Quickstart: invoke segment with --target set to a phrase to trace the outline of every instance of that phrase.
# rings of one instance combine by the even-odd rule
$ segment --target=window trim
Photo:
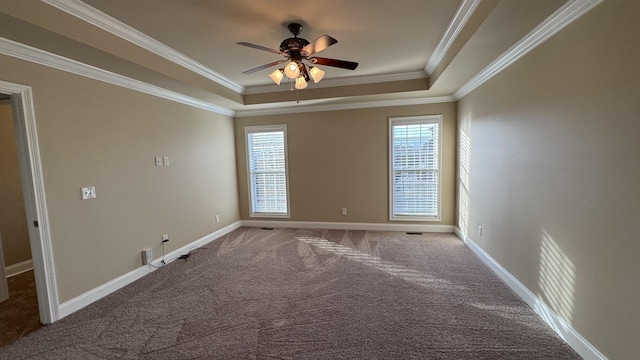
[[[442,114],[437,115],[429,115],[398,117],[390,117],[388,129],[388,168],[389,184],[388,188],[389,196],[389,221],[420,221],[424,222],[431,221],[441,221],[442,193]],[[437,207],[435,216],[416,216],[394,215],[393,211],[394,205],[394,183],[393,160],[393,125],[421,124],[426,123],[436,123],[438,126],[438,142],[437,146],[438,152],[438,162],[437,173],[438,171]]]
[[[247,191],[248,189],[249,215],[251,217],[268,218],[291,218],[289,182],[288,148],[287,135],[287,128],[285,124],[281,124],[279,125],[245,126],[245,135],[246,167]],[[285,181],[286,189],[286,199],[287,213],[282,213],[254,212],[253,201],[250,162],[250,153],[248,137],[250,133],[267,132],[272,132],[274,131],[281,131],[285,134],[283,138],[284,144]]]

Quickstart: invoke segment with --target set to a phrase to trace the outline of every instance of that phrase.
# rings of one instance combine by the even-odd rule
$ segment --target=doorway
[[[51,323],[59,319],[57,290],[51,245],[47,211],[42,174],[32,93],[31,88],[27,86],[11,83],[0,80],[0,94],[10,95],[13,121],[22,189],[24,197],[24,206],[26,217],[27,227],[37,298],[39,317],[41,324]]]
[[[25,207],[18,156],[11,97],[6,94],[0,94],[0,271],[0,336],[0,347],[11,343],[23,336],[38,329],[41,325],[39,318],[37,295],[35,283]]]
[[[1,271],[6,270],[4,278],[10,277],[28,270],[32,269],[31,253],[20,171],[17,148],[11,100],[10,95],[0,94],[0,232],[0,254],[4,254],[0,260],[0,264],[4,261]],[[0,284],[0,304],[3,300],[2,291],[6,284]],[[1,283],[7,283],[2,278]]]

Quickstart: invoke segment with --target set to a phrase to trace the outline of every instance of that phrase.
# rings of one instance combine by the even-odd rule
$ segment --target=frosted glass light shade
[[[283,74],[283,70],[281,69],[277,69],[272,73],[268,76],[279,86],[284,75]]]
[[[304,78],[305,77],[299,76],[301,77],[296,78],[295,83],[295,88],[300,90],[306,88],[308,85]]]
[[[315,83],[317,83],[324,77],[325,73],[326,72],[316,67],[311,67],[310,70],[310,74]]]
[[[293,61],[292,61],[286,65],[284,69],[284,73],[288,78],[293,79],[297,78],[300,74],[300,70],[297,63]]]

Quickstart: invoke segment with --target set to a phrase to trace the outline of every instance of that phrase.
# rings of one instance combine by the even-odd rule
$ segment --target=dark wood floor
[[[0,347],[8,345],[20,338],[38,329],[43,326],[39,320],[39,316],[34,275],[33,270],[17,275],[7,279],[10,298],[6,301],[0,304]]]

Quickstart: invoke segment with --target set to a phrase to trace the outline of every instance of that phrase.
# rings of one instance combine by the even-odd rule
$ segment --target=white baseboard
[[[581,356],[585,359],[607,360],[607,358],[513,276],[474,242],[469,238],[463,235],[459,229],[453,226],[441,225],[383,224],[359,223],[297,222],[242,220],[216,231],[165,255],[165,259],[170,260],[188,252],[195,247],[201,247],[222,236],[242,226],[251,227],[270,227],[355,230],[388,231],[455,232],[480,259],[488,266],[517,294],[542,317],[545,322],[560,336]],[[141,278],[155,270],[155,268],[148,266],[142,266],[82,294],[60,305],[58,309],[59,320],[110,294],[115,291]],[[26,268],[26,261],[12,266],[22,269]],[[161,266],[161,259],[156,259],[151,263],[156,266]],[[29,271],[28,269],[19,272]]]
[[[362,230],[367,231],[397,231],[420,232],[428,232],[451,233],[456,229],[453,225],[436,225],[414,224],[400,223],[402,224],[382,223],[362,223],[340,222],[311,222],[289,221],[265,220],[242,220],[241,222],[243,227],[258,227],[281,228],[316,229]]]
[[[483,262],[493,271],[527,304],[563,339],[585,360],[604,360],[608,359],[548,306],[503,267],[470,238],[464,235],[460,229],[456,227],[455,232],[458,236],[474,253]]]
[[[28,260],[7,266],[5,268],[5,272],[6,278],[12,277],[28,271],[33,270],[33,263],[31,259]]]
[[[102,298],[123,287],[143,277],[152,271],[149,267],[143,266],[120,276],[95,288],[59,305],[58,310],[58,320],[59,320],[81,309]]]
[[[80,295],[59,305],[58,310],[58,320],[63,318],[81,309],[123,287],[143,277],[156,270],[156,268],[149,266],[142,266],[118,277]],[[166,260],[173,259],[188,252],[195,247],[200,247],[240,227],[242,222],[238,221],[234,223],[205,236],[191,243],[169,253],[164,255]],[[155,266],[160,267],[162,259],[158,258],[151,263]]]
[[[189,253],[190,249],[202,247],[207,244],[218,238],[231,232],[232,231],[237,229],[242,226],[240,220],[234,223],[214,232],[203,237],[193,242],[164,255],[166,263],[174,260],[180,256]],[[157,267],[162,266],[162,258],[157,258],[151,264]],[[151,269],[156,270],[156,267]]]

